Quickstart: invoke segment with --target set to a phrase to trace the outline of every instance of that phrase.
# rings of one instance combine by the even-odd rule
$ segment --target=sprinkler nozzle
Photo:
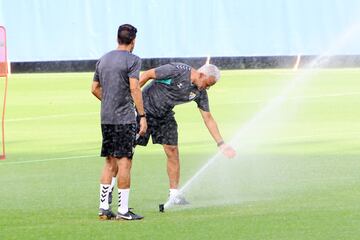
[[[162,212],[163,214],[164,210],[164,204],[159,204],[159,212]]]

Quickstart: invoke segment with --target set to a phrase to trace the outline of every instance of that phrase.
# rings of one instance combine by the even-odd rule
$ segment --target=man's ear
[[[131,52],[132,52],[135,46],[135,39],[137,38],[135,38],[131,41],[130,45],[131,43]]]
[[[202,79],[206,78],[206,75],[204,73],[200,72],[199,71],[200,75],[200,79]]]

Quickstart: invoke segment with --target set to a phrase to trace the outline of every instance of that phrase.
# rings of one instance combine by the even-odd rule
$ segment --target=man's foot
[[[169,200],[168,200],[171,204],[176,205],[186,205],[190,204],[185,198],[185,197],[179,194],[178,195],[169,197]]]
[[[116,216],[110,209],[106,210],[102,209],[99,209],[99,213],[98,215],[100,220],[108,220],[115,219],[116,217]]]
[[[144,218],[143,216],[138,215],[134,213],[129,209],[127,213],[123,214],[122,214],[118,212],[116,216],[116,220],[140,220]]]

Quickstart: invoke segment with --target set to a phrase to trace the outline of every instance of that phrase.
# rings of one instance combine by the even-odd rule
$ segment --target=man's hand
[[[234,158],[236,156],[236,152],[231,146],[224,143],[225,144],[220,145],[219,147],[221,151],[226,157],[230,158]]]
[[[139,134],[140,136],[144,136],[145,132],[146,134],[147,128],[147,122],[145,117],[141,117],[140,120],[140,127]]]

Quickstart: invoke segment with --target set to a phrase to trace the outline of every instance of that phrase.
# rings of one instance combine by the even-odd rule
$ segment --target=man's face
[[[216,83],[215,77],[213,76],[207,76],[206,74],[202,73],[200,73],[201,84],[198,87],[199,90],[208,89]]]
[[[215,85],[216,81],[215,77],[213,76],[209,76],[207,79],[207,88],[208,90],[211,86]]]

